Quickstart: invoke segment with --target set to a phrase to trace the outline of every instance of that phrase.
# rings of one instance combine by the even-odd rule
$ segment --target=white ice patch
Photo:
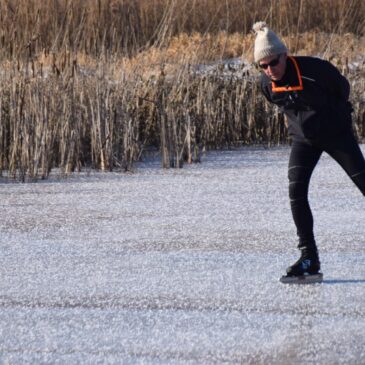
[[[41,182],[34,184],[1,184],[0,260],[0,363],[9,364],[27,363],[190,364],[298,364],[365,363],[365,305],[364,198],[337,164],[324,154],[313,176],[310,192],[324,280],[323,284],[306,287],[285,286],[278,281],[287,266],[297,259],[295,229],[291,219],[287,188],[288,147],[269,148],[251,147],[230,151],[212,152],[203,157],[203,163],[164,171],[156,161],[140,163],[133,174],[103,173],[77,174],[66,180]]]

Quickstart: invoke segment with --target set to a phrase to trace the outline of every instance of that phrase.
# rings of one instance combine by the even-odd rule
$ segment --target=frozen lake
[[[63,181],[51,180],[34,184],[1,183],[0,258],[0,364],[259,364],[365,364],[365,199],[337,164],[324,154],[314,173],[310,193],[324,280],[322,284],[289,286],[279,283],[278,279],[298,256],[295,229],[291,219],[287,190],[287,162],[290,148],[282,147],[268,149],[251,147],[232,151],[212,152],[203,158],[203,163],[187,166],[179,170],[163,170],[154,162],[138,165],[134,174],[92,173],[88,176],[76,175]]]

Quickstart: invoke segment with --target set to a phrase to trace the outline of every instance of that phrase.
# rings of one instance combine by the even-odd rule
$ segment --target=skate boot
[[[301,251],[301,257],[291,266],[287,268],[287,275],[282,277],[280,280],[283,283],[315,283],[322,282],[323,279],[323,275],[320,271],[320,263],[317,248],[314,246],[310,247],[306,246],[298,246]]]

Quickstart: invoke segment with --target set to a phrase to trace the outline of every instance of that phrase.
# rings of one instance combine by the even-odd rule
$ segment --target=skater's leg
[[[350,177],[365,197],[365,159],[352,132],[349,132],[340,139],[331,147],[325,151],[338,162]]]
[[[321,155],[322,150],[303,142],[294,141],[292,147],[290,155],[288,172],[289,184],[289,195],[292,214],[294,222],[296,226],[299,239],[299,248],[306,247],[315,246],[315,241],[313,231],[313,218],[308,199],[308,191],[310,179],[313,171]]]
[[[291,266],[287,268],[287,277],[300,277],[304,275],[315,275],[319,274],[320,264],[313,231],[313,218],[308,199],[308,191],[311,175],[322,153],[322,150],[303,142],[298,142],[294,141],[292,147],[289,162],[288,176],[289,180],[289,195],[292,214],[297,230],[297,234],[299,238],[299,243],[298,247],[301,251],[301,255],[298,261]]]

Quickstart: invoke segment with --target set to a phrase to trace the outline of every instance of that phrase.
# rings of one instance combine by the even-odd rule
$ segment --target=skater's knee
[[[293,165],[295,166],[290,166],[288,170],[288,177],[289,181],[309,181],[311,174],[311,170],[308,168],[304,166],[298,165]]]
[[[289,197],[291,202],[293,202],[299,200],[307,199],[308,191],[308,186],[307,182],[303,181],[292,181],[290,182],[289,183]]]

